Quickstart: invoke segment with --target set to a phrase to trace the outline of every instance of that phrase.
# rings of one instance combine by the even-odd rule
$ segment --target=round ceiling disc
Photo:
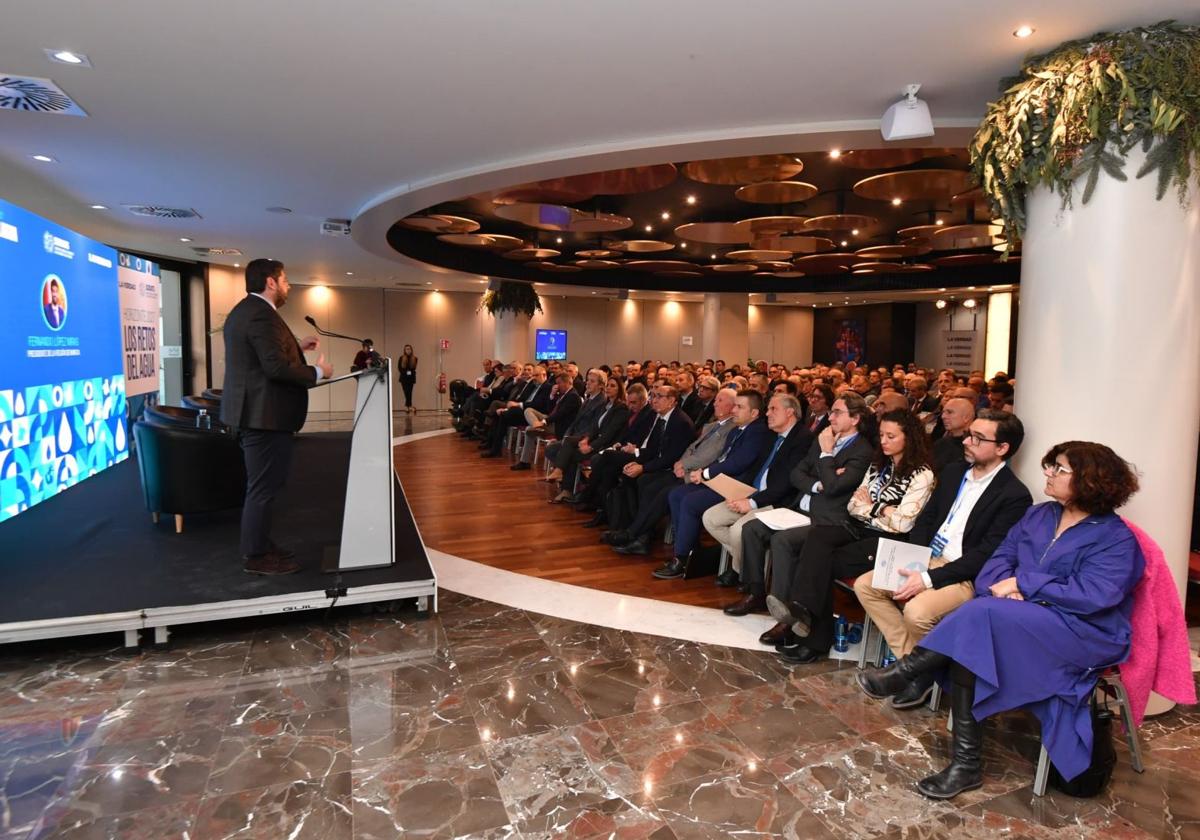
[[[912,257],[918,254],[919,249],[913,245],[900,244],[896,245],[871,246],[859,249],[854,253],[861,258],[873,260],[882,259],[900,259]]]
[[[979,247],[991,247],[1006,241],[1002,229],[990,224],[967,224],[941,227],[932,237],[932,245],[935,250],[961,250]]]
[[[872,228],[878,224],[878,219],[869,216],[854,214],[829,214],[808,219],[805,224],[805,230],[810,231],[848,231],[856,229],[861,231]]]
[[[674,229],[675,235],[682,239],[712,245],[748,244],[751,237],[749,229],[745,227],[739,227],[740,223],[722,222],[703,222],[680,225]]]
[[[848,253],[825,253],[796,258],[792,261],[793,266],[809,274],[843,273],[849,271],[851,264],[862,261],[855,255]]]
[[[798,234],[804,232],[808,216],[774,216],[754,217],[741,220],[735,224],[740,234],[746,237],[745,241],[766,236],[778,236]]]
[[[472,233],[480,229],[480,223],[463,217],[441,214],[426,215],[410,216],[400,221],[401,225],[411,229],[434,233],[457,234]]]
[[[668,251],[675,248],[673,243],[656,240],[615,240],[604,243],[612,250],[630,253],[652,253]]]
[[[633,270],[654,272],[672,270],[681,270],[688,271],[694,269],[694,264],[685,261],[671,260],[632,260],[624,264],[626,267]]]
[[[732,185],[744,185],[767,181],[789,180],[804,170],[803,162],[797,157],[790,155],[760,155],[754,156],[725,158],[690,162],[683,165],[683,174],[691,180],[709,184]]]
[[[703,277],[703,273],[695,270],[667,270],[655,272],[656,276],[667,278],[680,279]]]
[[[679,175],[675,164],[667,163],[648,166],[626,168],[575,176],[569,176],[558,180],[563,184],[579,192],[584,192],[594,195],[624,195],[648,192],[660,189],[674,182]]]
[[[756,265],[747,263],[741,263],[723,264],[716,264],[705,266],[710,270],[721,273],[751,273],[757,271],[758,267]]]
[[[750,250],[743,250],[731,251],[725,254],[726,258],[738,261],[753,262],[765,262],[789,260],[792,256],[792,252],[784,250],[762,250],[752,249]]]
[[[567,183],[567,179],[553,179],[513,187],[494,193],[491,200],[495,205],[505,205],[515,203],[575,204],[592,198],[595,194],[580,190],[574,185]]]
[[[819,188],[813,184],[797,181],[768,181],[759,183],[745,185],[735,191],[735,197],[748,203],[771,204],[787,204],[807,201],[819,192]]]
[[[560,251],[554,249],[530,247],[528,248],[519,248],[507,251],[502,256],[507,259],[518,260],[541,260],[553,258],[561,255]]]
[[[554,273],[577,273],[582,271],[582,268],[572,265],[563,265],[546,262],[537,262],[532,264],[539,269]]]
[[[766,237],[753,240],[750,245],[754,248],[764,250],[785,250],[795,254],[813,254],[832,250],[835,246],[833,240],[824,237],[804,236],[781,236],[777,237]]]
[[[575,256],[588,259],[599,259],[601,260],[617,256],[619,252],[609,249],[589,249],[576,251]]]
[[[451,244],[466,247],[480,248],[498,250],[507,250],[524,246],[524,241],[518,238],[499,234],[483,234],[471,233],[469,234],[443,234],[438,236],[438,240]]]
[[[592,259],[583,259],[575,262],[575,265],[583,269],[601,270],[618,268],[622,263],[610,260]]]
[[[935,258],[930,262],[939,267],[961,267],[991,264],[996,261],[996,256],[991,253],[971,253],[943,256]]]
[[[494,210],[496,216],[511,221],[515,221],[535,229],[562,232],[578,232],[587,233],[612,232],[632,227],[633,221],[627,217],[604,213],[587,213],[568,206],[540,203],[529,203],[517,202],[510,204],[497,206]]]
[[[792,279],[805,276],[805,273],[801,271],[792,270],[776,271],[774,276],[781,278]]]
[[[883,173],[860,180],[853,186],[854,193],[862,198],[881,201],[906,200],[943,200],[971,188],[972,174],[966,171],[946,169],[917,169]]]

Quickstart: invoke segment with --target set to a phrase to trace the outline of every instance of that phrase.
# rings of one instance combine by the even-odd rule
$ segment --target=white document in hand
[[[771,508],[773,509],[756,512],[756,518],[773,530],[785,530],[809,526],[811,522],[810,518],[804,514],[788,508]]]
[[[725,474],[720,474],[711,479],[702,482],[727,500],[738,500],[747,498],[756,492],[756,488],[741,482]]]
[[[906,582],[906,578],[900,574],[900,570],[923,572],[927,571],[931,554],[930,546],[912,544],[884,538],[879,538],[872,583],[873,588],[891,591],[897,590]]]

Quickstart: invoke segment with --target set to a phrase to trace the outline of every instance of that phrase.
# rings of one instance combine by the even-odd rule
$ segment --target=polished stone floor
[[[1094,801],[1030,794],[1037,730],[1021,714],[988,723],[986,786],[951,803],[931,803],[914,792],[913,783],[948,758],[944,713],[889,711],[856,691],[853,666],[828,662],[789,670],[768,654],[608,630],[444,593],[439,616],[421,621],[414,611],[366,612],[355,608],[179,628],[169,648],[126,652],[109,637],[0,648],[0,836],[7,838],[443,838],[925,838],[1200,837],[1200,708],[1177,709],[1142,727],[1147,772],[1133,773],[1124,751],[1110,790]]]

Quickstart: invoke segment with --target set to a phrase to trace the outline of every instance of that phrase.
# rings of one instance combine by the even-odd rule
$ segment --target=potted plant
[[[1169,21],[1116,33],[1101,33],[1065,44],[1025,61],[1018,76],[1002,81],[1000,99],[991,104],[970,148],[974,173],[1002,224],[1009,242],[1016,242],[1025,231],[1025,195],[1038,186],[1050,187],[1069,207],[1076,184],[1082,183],[1081,202],[1089,201],[1102,171],[1118,181],[1127,181],[1126,156],[1138,145],[1147,154],[1135,177],[1156,174],[1159,200],[1173,185],[1184,203],[1200,151],[1200,28]]]
[[[539,296],[530,283],[512,281],[500,281],[498,288],[484,293],[480,306],[485,309],[495,318],[506,312],[525,315],[531,319],[536,312],[543,312]]]

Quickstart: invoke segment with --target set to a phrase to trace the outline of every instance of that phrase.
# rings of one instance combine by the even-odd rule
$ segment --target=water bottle
[[[884,654],[880,662],[880,667],[886,667],[896,661],[896,658],[889,646],[885,646],[884,650]]]
[[[196,420],[196,426],[198,429],[211,430],[211,418],[208,414],[206,409],[202,408],[198,410],[198,414]]]
[[[848,636],[848,623],[846,618],[838,615],[835,619],[834,649],[838,652],[845,652],[849,649]]]
[[[848,638],[850,645],[858,644],[862,641],[863,633],[863,624],[859,622],[850,624],[848,632]]]

